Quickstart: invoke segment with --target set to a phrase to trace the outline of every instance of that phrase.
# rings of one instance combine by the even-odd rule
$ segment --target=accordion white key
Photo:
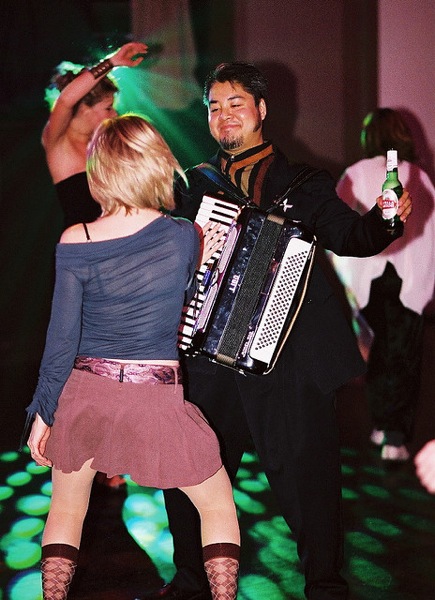
[[[244,207],[230,226],[226,242],[220,257],[204,276],[201,297],[193,300],[191,331],[192,339],[184,349],[187,354],[202,354],[214,361],[242,372],[264,374],[271,371],[293,326],[303,301],[313,263],[316,244],[315,236],[301,224],[253,207]]]
[[[221,229],[227,232],[240,212],[241,208],[238,204],[223,199],[205,195],[202,200],[196,217],[194,222],[203,227],[208,221],[220,223]],[[198,290],[191,302],[183,308],[180,325],[178,333],[178,346],[180,350],[185,351],[191,346],[194,326],[205,297],[203,280],[205,273],[209,274],[209,270],[207,265],[203,264],[197,272],[198,286]],[[215,263],[221,255],[222,249],[212,255],[212,262]]]

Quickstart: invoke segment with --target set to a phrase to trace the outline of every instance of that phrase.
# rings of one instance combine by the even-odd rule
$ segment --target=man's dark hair
[[[267,99],[267,81],[263,74],[252,64],[241,62],[232,62],[230,63],[222,63],[218,65],[210,72],[205,81],[203,92],[203,102],[207,107],[209,103],[209,95],[212,85],[217,82],[222,83],[229,82],[233,84],[237,83],[243,87],[245,91],[253,96],[257,107],[261,99]]]

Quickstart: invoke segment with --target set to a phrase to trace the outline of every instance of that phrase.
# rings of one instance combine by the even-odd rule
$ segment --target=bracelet
[[[89,72],[93,75],[94,79],[97,79],[104,75],[114,67],[114,66],[110,59],[105,59],[96,65],[90,68]]]

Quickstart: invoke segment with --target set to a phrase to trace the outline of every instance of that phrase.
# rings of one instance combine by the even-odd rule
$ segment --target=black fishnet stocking
[[[43,600],[66,600],[70,584],[76,569],[78,549],[62,544],[52,544],[43,547],[42,552],[41,566],[43,595]],[[57,551],[57,555],[53,554]]]
[[[238,545],[227,543],[207,545],[204,549],[204,565],[211,591],[213,600],[235,600],[237,594],[238,584],[239,558],[239,549]]]

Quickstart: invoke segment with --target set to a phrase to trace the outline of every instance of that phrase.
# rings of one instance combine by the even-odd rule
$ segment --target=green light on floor
[[[239,482],[239,486],[244,492],[259,493],[264,492],[269,487],[265,483],[260,481],[257,479],[248,479]]]
[[[38,465],[33,461],[26,466],[26,471],[31,474],[36,475],[38,475],[50,471],[50,468],[48,467]]]
[[[156,490],[135,485],[127,488],[129,494],[124,502],[122,514],[122,518],[129,533],[136,542],[150,557],[163,580],[170,581],[176,572],[173,563],[173,541],[167,526],[167,515],[164,504],[163,494],[161,490]]]
[[[5,500],[11,497],[14,493],[14,489],[8,486],[0,486],[0,500]]]
[[[35,536],[42,532],[45,523],[44,520],[36,518],[23,518],[13,524],[11,532],[14,537],[27,539]]]
[[[20,455],[19,454],[18,452],[10,451],[0,454],[0,461],[3,462],[8,463],[13,462],[18,459]]]
[[[123,520],[130,534],[142,548],[146,548],[159,534],[163,528],[162,525],[144,517],[145,516],[131,517]]]
[[[406,488],[402,488],[397,491],[403,497],[413,501],[426,502],[433,502],[433,497],[428,493],[422,490],[414,490]]]
[[[18,472],[13,474],[6,478],[6,482],[10,485],[14,487],[18,487],[26,485],[32,478],[30,474],[26,472]]]
[[[292,563],[287,557],[279,557],[267,547],[262,547],[258,552],[258,559],[262,564],[264,569],[265,569],[274,575],[275,578],[280,579],[283,573],[288,569],[296,569],[296,561]]]
[[[124,478],[126,481],[127,486],[132,487],[140,487],[139,484],[138,484],[131,479],[130,475],[126,474],[123,474]]]
[[[351,467],[348,465],[343,465],[342,464],[341,469],[342,474],[346,476],[355,474],[355,468]]]
[[[260,537],[264,540],[271,539],[277,536],[282,537],[287,537],[289,534],[289,529],[286,522],[282,516],[276,516],[266,521],[258,521],[252,526],[250,530],[255,536]]]
[[[123,509],[124,511],[124,515],[128,515],[130,512],[133,515],[140,514],[144,514],[149,515],[151,519],[156,510],[156,504],[152,497],[146,494],[140,493],[135,493],[128,496],[128,497],[125,501]]]
[[[167,527],[160,524],[147,521],[144,517],[137,517],[129,519],[125,524],[129,533],[139,546],[148,554],[158,571],[161,577],[165,580],[170,581],[175,573],[175,568],[173,562],[173,542],[172,537]]]
[[[297,553],[297,547],[296,542],[288,537],[284,537],[278,536],[271,540],[269,547],[274,556],[279,558],[287,562],[299,565],[299,559]]]
[[[264,482],[265,485],[269,486],[269,483],[267,478],[264,472],[260,471],[258,474],[257,479],[260,481]]]
[[[247,494],[237,489],[234,489],[234,499],[236,504],[239,509],[247,513],[252,514],[265,514],[266,508],[264,504],[253,499]]]
[[[281,538],[274,543],[273,540],[268,547],[266,546],[260,549],[258,553],[258,558],[262,564],[264,572],[268,574],[268,579],[271,579],[277,583],[281,592],[287,592],[285,598],[305,598],[303,593],[304,585],[304,578],[300,569],[300,565],[296,550],[296,545],[292,540]],[[259,596],[262,598],[268,596]]]
[[[46,482],[41,486],[40,490],[43,495],[51,496],[52,494],[52,482],[51,480]]]
[[[299,600],[305,600],[305,595],[303,591],[304,590],[305,582],[304,577],[300,571],[293,568],[286,568],[286,570],[281,574],[280,587],[283,590],[287,592],[286,598],[290,599]]]
[[[372,562],[359,557],[358,558],[352,557],[350,560],[350,571],[354,577],[373,588],[385,590],[391,589],[391,588],[394,583],[391,573],[387,570],[380,567]],[[376,598],[380,596],[372,596]]]
[[[244,479],[248,478],[252,476],[252,471],[244,468],[239,468],[238,472],[237,473],[237,479]]]
[[[269,543],[270,540],[274,539],[274,537],[279,536],[282,538],[287,535],[289,535],[289,530],[285,523],[284,518],[282,520],[286,528],[281,529],[280,525],[273,520],[269,521],[259,521],[250,528],[248,532],[253,539],[260,541]]]
[[[32,571],[15,578],[9,585],[10,591],[10,600],[42,600],[42,591],[41,576],[39,571]]]
[[[39,543],[27,541],[22,541],[15,539],[15,541],[6,548],[5,557],[5,562],[8,567],[15,570],[23,570],[32,567],[39,562],[41,554],[41,547]]]
[[[342,498],[346,500],[357,500],[360,496],[358,493],[351,489],[347,488],[342,488]]]
[[[352,546],[369,554],[375,554],[379,555],[385,552],[385,546],[380,541],[373,537],[361,532],[351,532],[346,535],[346,541]]]
[[[427,533],[435,533],[435,523],[431,520],[421,517],[419,517],[414,514],[400,514],[399,517],[399,521],[404,525],[410,528]]]
[[[248,464],[258,462],[258,458],[256,454],[245,452],[242,458],[242,464]]]
[[[357,450],[347,447],[343,448],[341,448],[341,455],[343,456],[352,457],[356,457],[358,454]]]
[[[283,593],[276,584],[268,578],[258,575],[247,575],[241,577],[239,583],[239,590],[238,597],[247,600],[257,600],[260,598],[267,598],[267,600],[285,600],[289,597]]]
[[[363,472],[369,475],[379,477],[384,477],[385,473],[384,469],[378,467],[372,466],[366,466],[362,468],[362,472]]]
[[[376,497],[377,498],[386,499],[390,498],[390,493],[384,487],[371,484],[366,484],[361,486],[361,490],[365,493],[370,496]]]
[[[18,500],[16,505],[18,510],[26,514],[33,516],[38,516],[43,515],[48,513],[50,505],[50,498],[42,495],[30,495],[22,498]]]
[[[278,533],[279,533],[283,535],[288,535],[289,531],[288,525],[287,524],[285,520],[282,516],[275,516],[270,520],[277,534]]]
[[[376,533],[381,534],[388,537],[395,537],[401,534],[402,530],[396,526],[383,519],[377,518],[366,518],[363,522],[367,529]]]

